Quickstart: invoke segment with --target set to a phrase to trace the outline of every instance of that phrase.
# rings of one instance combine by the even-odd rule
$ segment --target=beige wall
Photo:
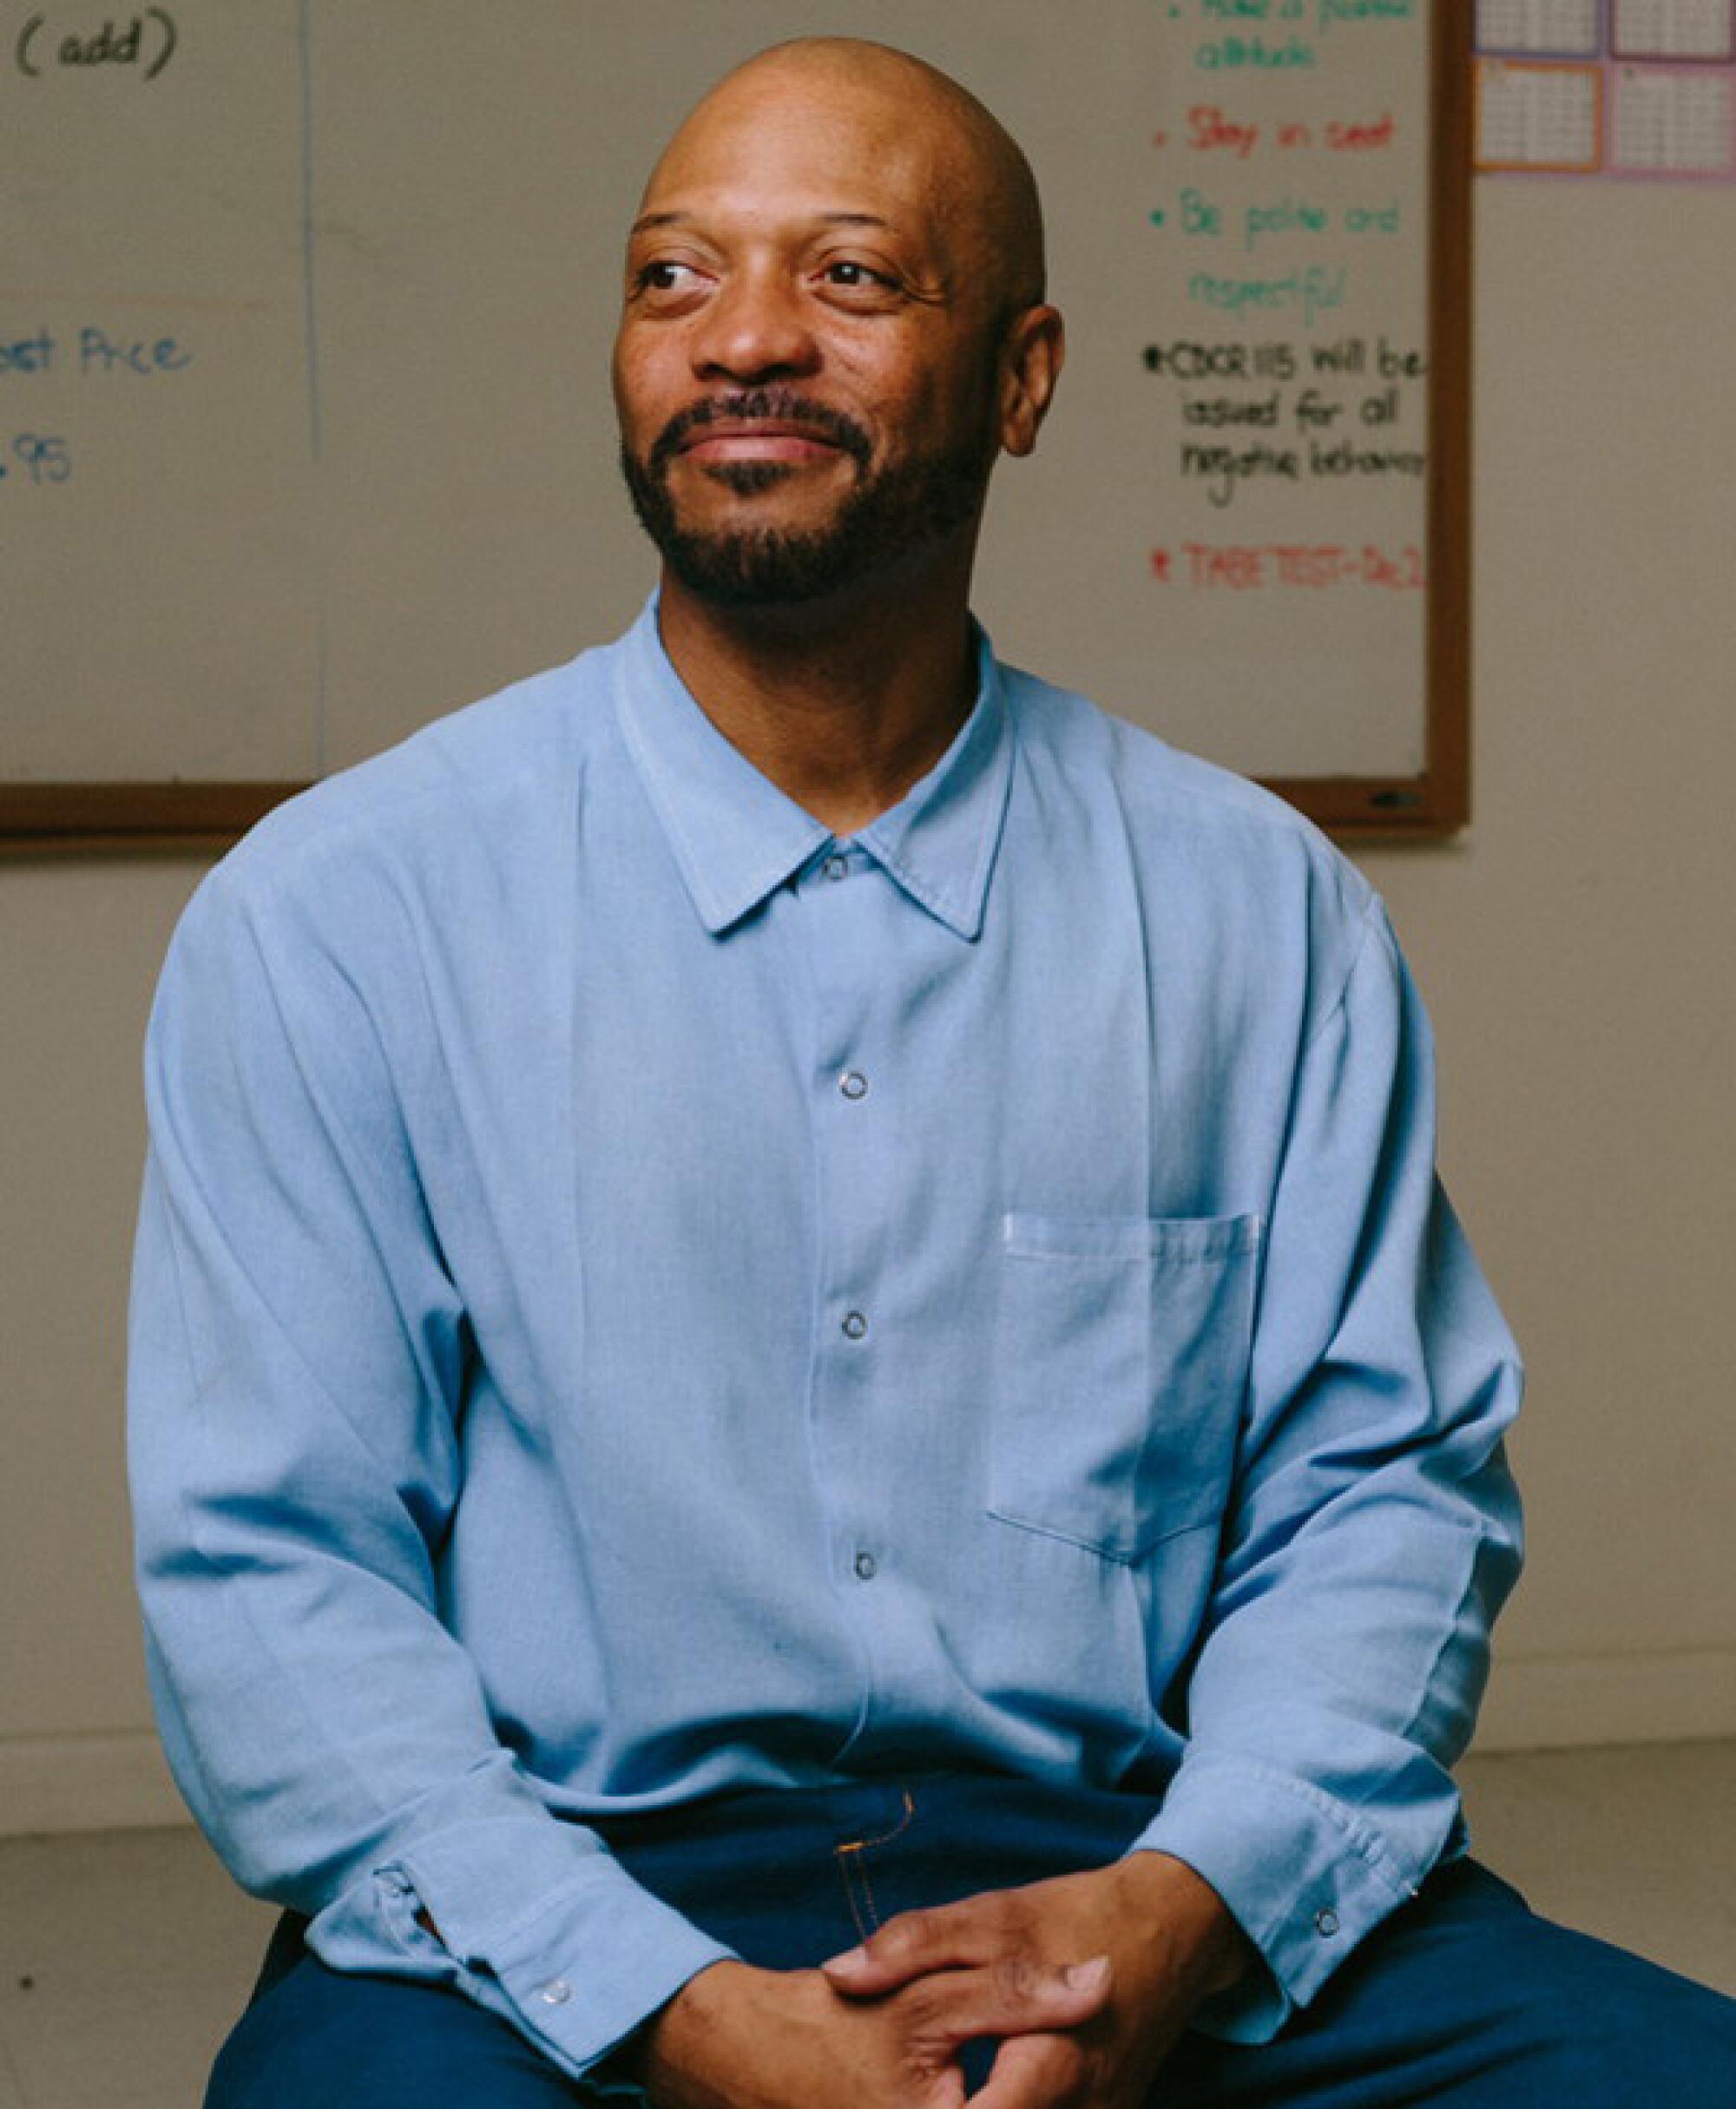
[[[1443,1158],[1457,1200],[1529,1355],[1533,1391],[1517,1454],[1533,1517],[1533,1566],[1508,1623],[1485,1727],[1486,1745],[1736,1733],[1736,1125],[1728,1103],[1736,1035],[1736,863],[1729,815],[1736,778],[1736,393],[1724,368],[1736,334],[1736,192],[1507,182],[1478,194],[1476,822],[1454,847],[1367,853],[1432,1002],[1444,1061]],[[125,1278],[141,1133],[135,1053],[156,964],[199,862],[134,858],[0,865],[0,1399],[8,1438],[0,1498],[0,1830],[154,1819],[174,1811],[150,1738],[128,1588],[119,1432]]]
[[[1445,1061],[1443,1160],[1529,1357],[1532,1390],[1516,1452],[1533,1520],[1532,1567],[1507,1626],[1484,1734],[1510,1743],[1736,1731],[1736,1131],[1730,1092],[1736,1036],[1736,397],[1728,367],[1736,333],[1736,191],[1514,181],[1479,187],[1476,391],[1476,826],[1463,847],[1433,856],[1384,852],[1364,861],[1388,897],[1430,1000]]]

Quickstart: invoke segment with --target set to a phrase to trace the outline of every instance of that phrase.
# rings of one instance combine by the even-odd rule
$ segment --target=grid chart
[[[1483,174],[1736,183],[1736,0],[1478,0],[1475,10],[1475,166]]]

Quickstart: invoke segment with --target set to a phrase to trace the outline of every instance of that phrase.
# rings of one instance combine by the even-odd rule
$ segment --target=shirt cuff
[[[1353,1809],[1303,1781],[1246,1759],[1200,1756],[1187,1758],[1172,1783],[1160,1813],[1128,1849],[1161,1850],[1187,1863],[1218,1892],[1268,1966],[1200,2007],[1190,2025],[1207,2034],[1245,2044],[1269,2041],[1295,2009],[1305,2006],[1366,1935],[1417,1890],[1379,1835]]]
[[[376,1870],[370,1885],[378,1946],[369,1960],[345,1954],[355,1903],[334,1916],[329,1936],[317,1920],[309,1941],[332,1967],[396,1968],[408,1975],[444,1980],[509,2022],[564,2073],[578,2078],[597,2065],[700,1970],[733,1953],[638,1883],[586,1827],[544,1816],[537,1822],[512,1818],[460,1825],[416,1839]],[[431,1920],[438,1936],[421,1925],[418,1911]]]

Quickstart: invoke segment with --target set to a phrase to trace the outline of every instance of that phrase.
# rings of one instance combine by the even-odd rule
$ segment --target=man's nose
[[[703,309],[692,339],[691,352],[694,374],[700,378],[725,378],[741,382],[763,381],[774,377],[812,374],[819,365],[819,347],[805,311],[800,291],[779,273],[733,273],[723,282]]]

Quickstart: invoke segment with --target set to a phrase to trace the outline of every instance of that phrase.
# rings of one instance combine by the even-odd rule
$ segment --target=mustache
[[[872,445],[866,432],[847,415],[787,390],[760,387],[694,402],[671,418],[653,443],[647,462],[653,473],[663,467],[691,433],[713,422],[748,423],[763,420],[799,424],[818,432],[864,467],[869,461]]]

